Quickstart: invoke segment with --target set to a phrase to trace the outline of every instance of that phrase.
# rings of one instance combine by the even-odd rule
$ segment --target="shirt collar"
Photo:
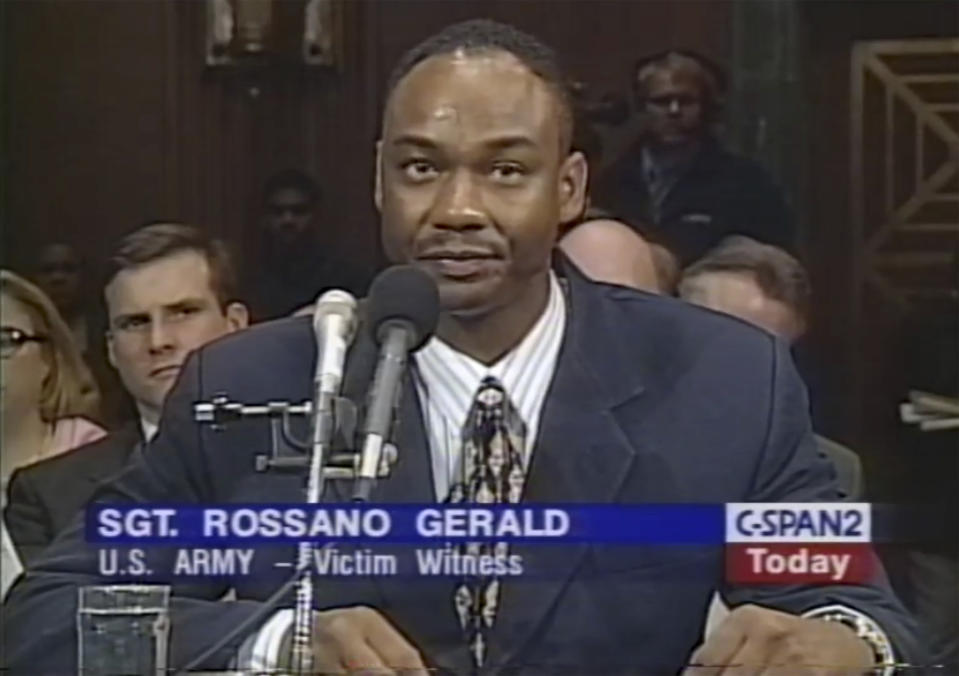
[[[455,349],[435,336],[417,353],[415,359],[419,373],[428,389],[443,388],[446,396],[435,398],[434,402],[445,417],[458,428],[463,425],[474,395],[484,377],[491,375],[498,379],[527,425],[528,438],[534,437],[542,403],[554,372],[566,324],[566,308],[562,290],[554,272],[549,272],[549,295],[545,309],[534,325],[517,345],[493,364],[488,366]]]
[[[158,425],[150,422],[141,417],[139,420],[141,430],[143,434],[143,438],[145,442],[150,442],[156,434],[158,429]]]
[[[641,150],[641,164],[645,180],[660,182],[674,178],[683,172],[693,164],[700,150],[681,149],[671,150],[666,149],[653,153],[648,146],[643,146]]]

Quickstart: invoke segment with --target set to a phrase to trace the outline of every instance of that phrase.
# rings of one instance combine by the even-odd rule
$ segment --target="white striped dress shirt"
[[[550,272],[549,295],[545,311],[520,343],[493,364],[488,366],[451,347],[435,336],[414,356],[415,379],[429,441],[435,493],[438,500],[444,500],[452,483],[463,479],[461,434],[476,392],[485,376],[493,376],[499,381],[526,425],[525,447],[523,451],[524,466],[528,467],[546,395],[554,374],[566,323],[566,308],[562,290],[557,279]]]

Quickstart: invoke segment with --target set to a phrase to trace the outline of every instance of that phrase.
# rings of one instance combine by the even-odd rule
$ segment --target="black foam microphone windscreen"
[[[435,281],[426,273],[414,266],[402,265],[389,268],[378,275],[371,285],[366,310],[366,325],[370,336],[378,345],[383,339],[387,328],[392,324],[398,322],[407,324],[413,334],[409,350],[414,351],[423,345],[435,330],[439,313],[439,295]]]

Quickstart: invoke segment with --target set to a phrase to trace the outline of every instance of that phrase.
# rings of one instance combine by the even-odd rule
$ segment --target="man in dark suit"
[[[795,247],[795,221],[780,189],[758,162],[725,149],[714,133],[721,111],[726,87],[724,74],[717,64],[693,51],[671,50],[642,59],[634,69],[632,84],[643,127],[640,138],[599,177],[592,192],[593,204],[638,229],[649,241],[666,247],[684,268],[729,234],[742,234],[792,251]]]
[[[689,302],[737,317],[756,325],[783,339],[802,355],[802,339],[810,322],[812,289],[808,273],[799,261],[784,250],[740,235],[727,238],[701,258],[683,271],[678,287],[678,295]],[[833,440],[817,435],[818,446],[836,465],[840,490],[844,499],[859,501],[865,493],[862,463],[856,452]]]
[[[397,440],[400,455],[391,478],[377,484],[372,501],[420,503],[444,499],[456,480],[458,430],[445,434],[470,400],[493,380],[500,386],[497,406],[511,399],[510,425],[521,416],[509,449],[524,458],[510,470],[525,473],[523,502],[617,503],[818,500],[836,498],[835,475],[814,450],[802,386],[783,348],[759,330],[673,301],[587,281],[571,267],[561,283],[549,266],[559,223],[577,219],[585,202],[586,164],[580,153],[570,153],[570,108],[553,55],[535,39],[508,26],[475,20],[448,28],[408,53],[392,77],[377,158],[376,202],[381,211],[383,245],[391,260],[412,262],[432,275],[439,287],[442,310],[435,338],[415,355],[414,376],[405,378]],[[452,580],[345,577],[317,584],[313,640],[319,673],[340,673],[365,669],[422,673],[428,664],[450,673],[675,673],[686,664],[831,664],[857,674],[884,659],[919,660],[911,623],[881,577],[874,584],[837,587],[732,587],[722,580],[722,549],[715,547],[614,547],[579,544],[554,548],[516,545],[531,570],[549,565],[549,576],[505,581],[480,651],[466,638]],[[308,397],[316,345],[307,317],[260,326],[203,348],[188,361],[166,405],[157,438],[104,499],[189,502],[278,502],[301,495],[303,477],[255,472],[254,457],[269,447],[269,424],[250,422],[215,430],[195,426],[191,405],[222,391],[241,401],[301,400]],[[79,521],[49,549],[32,574],[13,587],[3,614],[8,666],[16,670],[67,670],[76,665],[73,615],[77,586],[97,581],[96,553],[83,543]],[[232,581],[237,601],[217,601],[231,582],[174,587],[170,662],[181,667],[229,631],[252,620],[241,649],[274,664],[290,622],[283,609],[262,622],[263,603],[276,589],[276,564],[293,560],[293,547],[261,550],[252,575]],[[697,648],[711,592],[719,587],[734,610],[706,643]],[[150,551],[148,566],[169,571],[173,551]],[[224,667],[233,648],[208,655],[202,667]],[[332,481],[325,499],[347,500],[350,486]],[[348,369],[361,361],[369,341],[354,343]]]
[[[119,472],[142,441],[154,435],[164,400],[189,352],[212,340],[247,325],[247,310],[238,300],[235,276],[230,255],[223,243],[210,238],[198,228],[174,223],[157,223],[140,228],[124,237],[110,258],[103,292],[110,325],[107,336],[108,356],[135,403],[139,418],[138,423],[127,425],[100,440],[15,471],[10,478],[4,520],[22,561],[29,565],[87,503],[99,485]]]

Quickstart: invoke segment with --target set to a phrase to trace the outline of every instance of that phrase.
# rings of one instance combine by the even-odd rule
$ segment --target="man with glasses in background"
[[[706,57],[688,50],[671,50],[642,59],[635,68],[632,86],[643,129],[638,142],[613,163],[599,180],[592,194],[595,205],[637,229],[649,241],[665,246],[676,257],[681,268],[690,264],[728,235],[742,234],[789,251],[794,250],[794,220],[780,189],[755,161],[726,150],[715,135],[727,83],[722,69]]]

